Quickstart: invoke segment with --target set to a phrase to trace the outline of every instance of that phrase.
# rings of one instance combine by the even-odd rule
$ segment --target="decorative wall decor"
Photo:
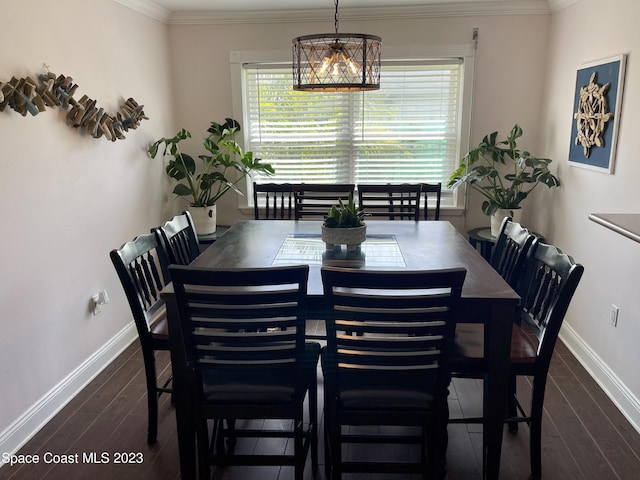
[[[613,173],[618,128],[620,115],[626,55],[621,55],[581,66],[577,72],[575,92],[569,161],[571,165],[583,167],[607,173]]]
[[[84,130],[96,139],[104,136],[107,140],[114,141],[126,138],[123,132],[137,128],[142,120],[148,119],[143,110],[144,105],[139,105],[133,98],[129,98],[120,108],[119,112],[112,114],[97,106],[97,102],[84,94],[78,101],[73,97],[79,85],[73,83],[73,78],[48,72],[38,76],[38,83],[28,76],[20,79],[14,77],[7,83],[0,82],[0,112],[4,111],[7,106],[23,116],[30,114],[34,116],[46,110],[46,107],[60,108],[67,112],[67,122],[70,126]]]

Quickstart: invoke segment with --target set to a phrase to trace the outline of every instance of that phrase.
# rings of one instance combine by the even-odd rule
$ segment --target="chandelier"
[[[339,34],[338,0],[335,0],[335,34],[318,34],[301,36],[293,39],[293,89],[304,91],[356,91],[375,90],[380,88],[381,37],[367,34]]]

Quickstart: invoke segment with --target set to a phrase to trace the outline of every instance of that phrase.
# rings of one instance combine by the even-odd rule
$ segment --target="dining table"
[[[487,370],[483,408],[483,479],[499,479],[503,426],[508,388],[510,348],[513,319],[520,297],[449,221],[368,220],[366,239],[356,251],[347,252],[345,247],[327,250],[321,238],[321,221],[309,220],[241,220],[234,224],[190,264],[196,268],[266,268],[278,265],[309,264],[308,291],[309,318],[322,318],[324,313],[323,290],[320,268],[325,264],[372,270],[428,270],[464,267],[467,272],[460,300],[460,316],[458,320],[483,323],[485,332],[485,354]],[[162,293],[167,303],[171,326],[171,317],[177,315],[171,288]],[[185,422],[189,412],[180,411],[180,399],[176,398],[176,409],[179,436],[181,417]],[[181,451],[181,467],[190,468],[189,463]],[[174,387],[180,383],[180,374],[174,370]]]

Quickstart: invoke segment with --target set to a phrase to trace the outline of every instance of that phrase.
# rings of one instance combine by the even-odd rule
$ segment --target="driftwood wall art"
[[[23,116],[30,114],[34,116],[46,110],[46,107],[61,108],[66,112],[67,124],[75,128],[83,130],[95,138],[103,137],[111,141],[121,140],[126,138],[123,132],[137,128],[142,120],[148,119],[143,110],[144,105],[140,105],[132,98],[127,99],[116,114],[112,114],[97,106],[97,102],[84,94],[78,101],[73,97],[79,85],[73,83],[72,77],[47,72],[38,76],[38,83],[28,76],[20,79],[14,77],[7,83],[0,82],[0,112],[4,111],[7,106]]]
[[[569,148],[569,164],[610,174],[613,174],[617,139],[617,132],[619,127],[626,58],[625,54],[616,56],[582,65],[577,69],[571,135],[571,144]]]
[[[589,158],[592,146],[604,147],[604,142],[603,137],[607,122],[613,119],[613,113],[608,110],[606,93],[611,86],[611,82],[601,85],[597,83],[597,73],[595,70],[591,75],[589,85],[581,86],[579,93],[580,99],[577,112],[573,114],[577,127],[577,134],[575,138],[575,144],[582,145],[585,157]]]

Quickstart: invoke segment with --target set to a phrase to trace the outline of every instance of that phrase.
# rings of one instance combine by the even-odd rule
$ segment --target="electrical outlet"
[[[92,296],[90,302],[90,310],[94,316],[96,316],[101,313],[100,305],[103,305],[109,303],[109,298],[106,290],[102,289],[99,293]]]
[[[610,316],[610,322],[611,326],[616,327],[617,327],[617,324],[619,312],[619,307],[616,307],[618,306],[612,304],[612,308]]]
[[[98,294],[91,296],[90,305],[90,311],[92,312],[93,316],[96,316],[101,313],[100,304],[100,299],[99,294]]]

